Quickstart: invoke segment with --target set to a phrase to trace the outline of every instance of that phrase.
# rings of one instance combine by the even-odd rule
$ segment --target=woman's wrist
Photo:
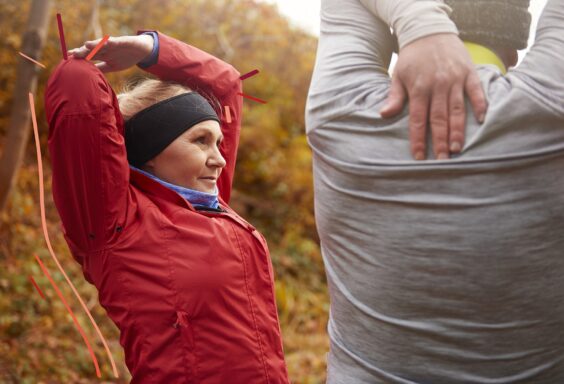
[[[155,42],[153,36],[149,34],[140,34],[142,35],[137,35],[136,38],[138,38],[140,42],[140,46],[144,54],[143,59],[139,61],[142,62],[146,60],[151,56]]]

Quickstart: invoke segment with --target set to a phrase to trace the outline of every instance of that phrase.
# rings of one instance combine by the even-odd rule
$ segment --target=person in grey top
[[[386,16],[378,13],[384,0],[322,0],[321,29],[316,63],[306,109],[307,133],[313,156],[316,219],[329,286],[331,306],[328,330],[332,347],[328,355],[328,384],[392,383],[397,384],[511,384],[515,383],[564,384],[564,0],[549,0],[539,22],[535,44],[520,65],[505,74],[495,65],[481,65],[477,68],[489,105],[485,120],[480,124],[472,115],[467,118],[464,144],[459,153],[446,160],[413,160],[409,137],[409,110],[404,110],[394,119],[383,119],[380,114],[391,86],[387,70],[394,43]],[[496,26],[516,27],[511,12],[523,12],[522,1],[475,1],[482,9],[478,21],[505,11],[508,17],[497,17]],[[508,65],[505,48],[498,43],[494,50]],[[498,7],[496,12],[488,12],[488,5]],[[449,3],[457,14],[456,0]],[[427,158],[434,157],[429,144]]]

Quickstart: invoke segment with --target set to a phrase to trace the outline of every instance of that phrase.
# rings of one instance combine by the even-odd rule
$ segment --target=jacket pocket
[[[177,329],[181,342],[186,374],[186,379],[183,383],[190,384],[195,384],[199,383],[197,361],[195,350],[195,341],[193,325],[191,320],[186,312],[182,311],[176,311],[176,321],[172,326]]]

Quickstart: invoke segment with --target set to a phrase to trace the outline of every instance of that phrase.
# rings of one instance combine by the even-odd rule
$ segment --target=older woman
[[[66,239],[74,257],[82,266],[86,279],[98,289],[100,302],[120,330],[120,343],[124,347],[127,365],[135,383],[288,383],[273,287],[273,273],[266,242],[253,226],[237,215],[228,205],[235,164],[241,120],[241,83],[238,72],[231,66],[204,52],[158,32],[150,32],[136,36],[112,37],[95,57],[99,63],[82,60],[98,41],[88,42],[59,64],[50,77],[45,95],[46,112],[49,124],[49,148],[52,160],[54,199],[62,220]],[[125,69],[137,64],[159,80],[147,80],[118,98],[101,72]],[[220,110],[230,107],[230,120]]]

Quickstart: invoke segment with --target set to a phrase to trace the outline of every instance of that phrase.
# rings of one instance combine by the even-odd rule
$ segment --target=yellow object
[[[501,71],[504,75],[508,72],[503,62],[498,55],[488,48],[485,47],[485,46],[474,43],[468,42],[464,42],[465,46],[469,52],[474,64],[478,65],[483,64],[492,64],[497,66]]]

